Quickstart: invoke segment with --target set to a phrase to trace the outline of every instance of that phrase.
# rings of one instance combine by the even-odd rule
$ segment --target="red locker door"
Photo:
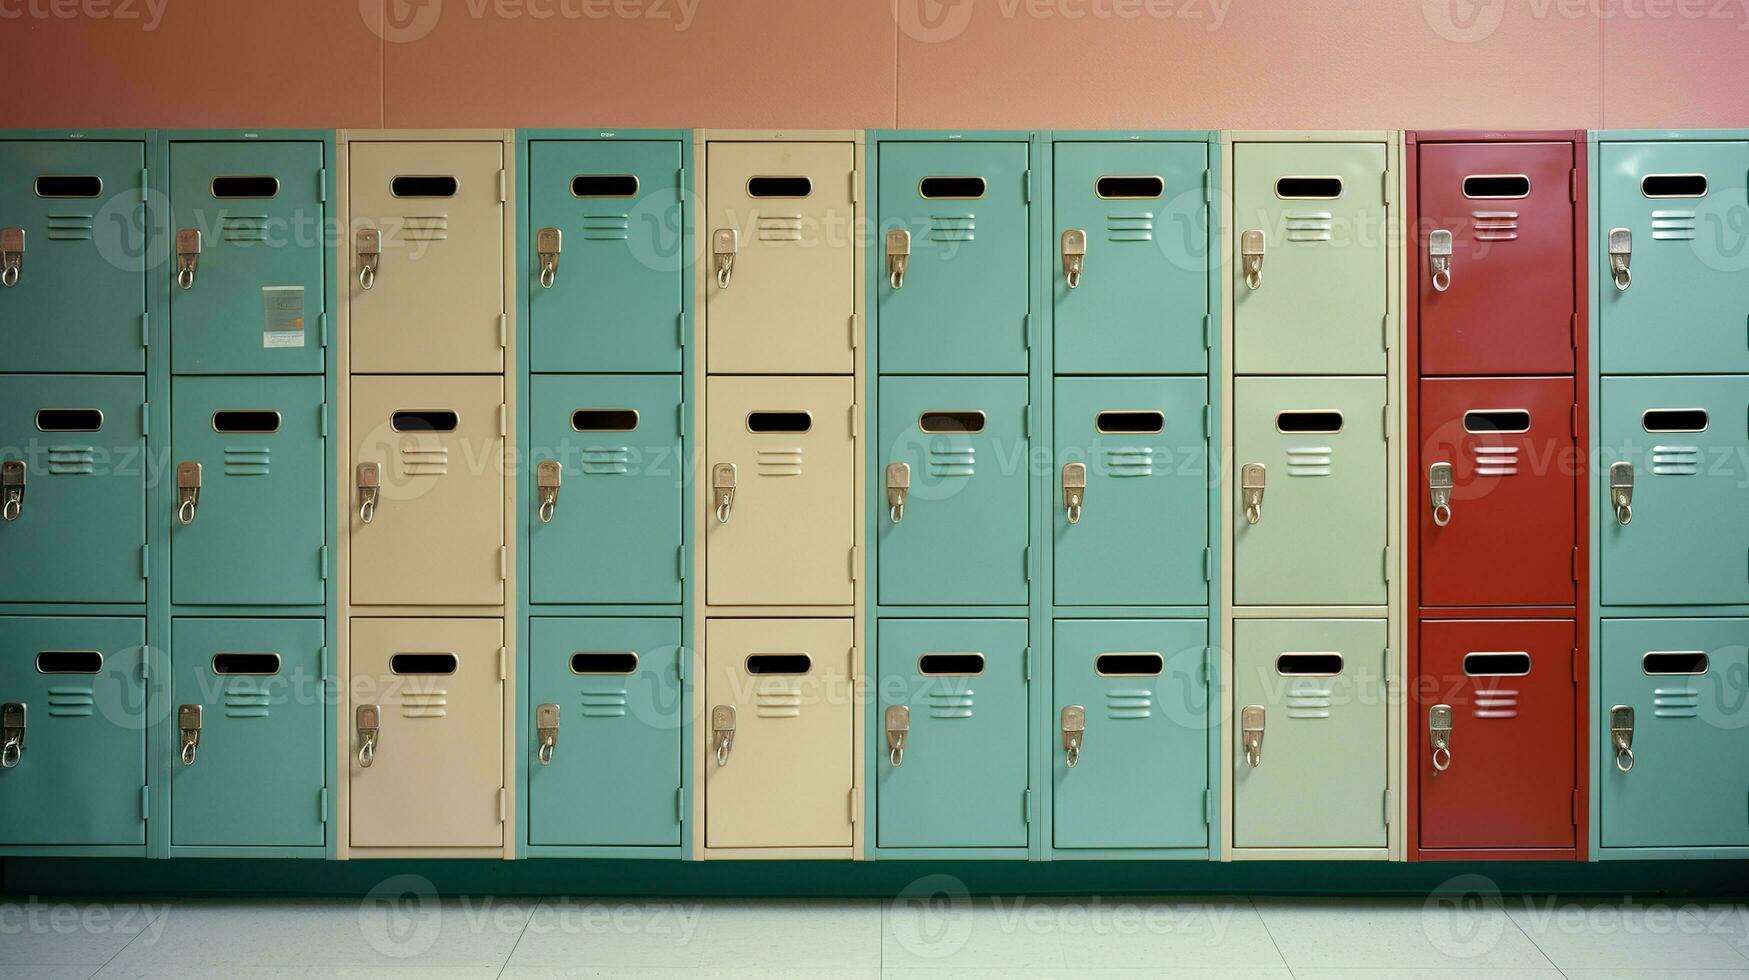
[[[1433,606],[1478,605],[1571,605],[1575,600],[1575,506],[1579,461],[1573,433],[1574,381],[1570,378],[1466,378],[1423,380],[1420,384],[1421,467],[1415,474],[1422,604]],[[1449,465],[1452,486],[1448,513],[1436,509],[1436,466]]]
[[[1420,675],[1411,723],[1417,754],[1412,760],[1419,782],[1420,845],[1424,848],[1558,848],[1575,846],[1574,803],[1576,767],[1574,654],[1575,628],[1572,620],[1540,621],[1424,621],[1420,632]],[[1429,721],[1431,708],[1442,705],[1450,707],[1449,765],[1442,771],[1436,769]]]
[[[1522,143],[1422,144],[1419,150],[1419,220],[1417,228],[1420,362],[1424,376],[1573,374],[1575,297],[1572,180],[1574,153],[1572,143]],[[1449,286],[1437,289],[1430,247],[1440,231],[1450,232]]]

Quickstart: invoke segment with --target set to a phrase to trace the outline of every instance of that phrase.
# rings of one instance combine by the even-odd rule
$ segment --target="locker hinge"
[[[324,545],[319,548],[318,554],[319,572],[320,579],[323,581],[328,581],[328,547]]]
[[[1392,316],[1387,313],[1382,318],[1381,333],[1382,331],[1381,341],[1383,350],[1387,352],[1391,351],[1391,346],[1393,334],[1392,321]]]
[[[1206,687],[1211,681],[1211,669],[1209,657],[1210,650],[1206,645],[1203,649],[1203,658],[1200,667],[1200,673],[1201,683]]]
[[[149,544],[143,544],[141,547],[141,574],[143,579],[149,579],[150,571],[150,565]]]
[[[1212,824],[1212,795],[1211,791],[1205,788],[1203,793],[1205,827]]]
[[[1022,806],[1023,821],[1030,826],[1031,820],[1031,788],[1023,789]]]
[[[1030,351],[1032,348],[1031,318],[1030,313],[1023,314],[1023,345],[1025,349]]]
[[[1205,440],[1212,437],[1212,406],[1205,404],[1202,408],[1202,419]]]
[[[1570,433],[1572,437],[1577,438],[1579,434],[1578,429],[1578,405],[1574,404],[1571,408],[1570,413]]]
[[[498,819],[501,824],[507,820],[507,795],[504,787],[500,787],[497,792]]]
[[[676,176],[678,199],[682,201],[686,200],[686,188],[687,184],[684,167],[677,170]]]
[[[859,793],[857,787],[852,787],[847,795],[847,799],[849,815],[849,822],[853,825],[858,823],[858,813]]]
[[[498,677],[500,681],[506,680],[508,675],[508,665],[507,648],[502,646],[497,649]]]
[[[147,202],[149,199],[149,169],[142,169],[140,172],[140,191],[139,198],[141,202]]]
[[[1387,402],[1382,409],[1382,436],[1387,443],[1390,441],[1393,429],[1393,418],[1392,405]]]
[[[324,645],[318,649],[318,680],[325,682],[328,677],[327,662],[328,664],[328,648]]]
[[[1030,438],[1031,434],[1032,420],[1031,404],[1029,402],[1025,407],[1023,417],[1023,435]]]
[[[1390,207],[1393,203],[1393,175],[1391,171],[1387,169],[1382,173],[1382,201],[1385,207]]]
[[[1382,551],[1382,569],[1384,582],[1389,583],[1392,579],[1392,550],[1390,546],[1386,546]]]
[[[1210,314],[1205,313],[1202,318],[1202,339],[1205,352],[1212,350],[1212,341],[1213,337],[1212,328],[1212,318]]]
[[[1579,671],[1578,650],[1576,645],[1571,649],[1570,666],[1570,673],[1572,682],[1576,685],[1580,682]]]
[[[142,822],[149,821],[150,811],[150,785],[142,786],[141,797],[141,818]]]
[[[1030,682],[1032,675],[1032,649],[1029,645],[1024,651],[1023,658],[1023,680]]]
[[[686,436],[686,424],[687,418],[686,405],[683,403],[676,406],[677,418],[677,434],[681,436]]]
[[[1579,333],[1579,320],[1576,312],[1570,314],[1570,345],[1574,351],[1578,349],[1580,340]]]
[[[324,402],[318,406],[318,425],[319,435],[325,440],[328,435],[328,403]]]
[[[1580,575],[1580,555],[1578,547],[1572,548],[1571,564],[1570,568],[1573,582],[1579,581]]]
[[[1029,584],[1031,581],[1031,546],[1028,545],[1023,548],[1023,574],[1025,579]]]
[[[508,412],[507,403],[501,403],[498,410],[498,423],[499,433],[501,437],[508,435]]]
[[[140,432],[142,436],[147,436],[150,434],[149,429],[149,421],[150,417],[149,402],[143,402],[141,406],[140,424],[141,428]]]
[[[508,337],[508,314],[502,311],[498,316],[498,345],[501,350],[507,349]]]
[[[1023,172],[1025,203],[1031,204],[1033,196],[1032,185],[1032,176],[1030,168]]]
[[[1388,789],[1383,792],[1383,821],[1385,826],[1389,827],[1391,823],[1392,795],[1391,791]]]
[[[149,324],[149,312],[142,312],[140,318],[140,340],[142,348],[149,348],[150,335]]]
[[[676,342],[679,349],[684,352],[686,345],[684,312],[676,314]]]
[[[857,350],[859,345],[859,334],[858,323],[859,315],[853,313],[847,319],[847,323],[849,346],[852,351]]]
[[[1204,169],[1202,176],[1202,188],[1205,204],[1212,202],[1212,175],[1210,169]]]
[[[686,675],[687,649],[685,645],[680,645],[677,649],[677,654],[676,671],[678,680],[685,681]]]
[[[1569,170],[1569,194],[1570,202],[1577,203],[1577,172],[1575,168]]]
[[[848,415],[848,431],[853,440],[857,434],[858,424],[858,404],[854,402],[849,406]]]
[[[320,349],[326,349],[328,345],[327,316],[326,312],[322,311],[318,316],[318,340]]]
[[[501,545],[498,551],[499,577],[500,581],[507,581],[508,573],[508,559],[507,548]]]
[[[1576,790],[1571,793],[1571,804],[1570,813],[1572,825],[1576,827],[1579,821],[1579,792]]]
[[[677,787],[676,796],[676,807],[677,821],[684,823],[685,819],[686,805],[685,786]]]
[[[328,791],[327,787],[323,787],[319,790],[318,805],[318,813],[319,821],[325,825],[328,823]]]
[[[318,199],[320,203],[327,203],[326,190],[327,192],[326,167],[319,168],[317,177],[318,181]]]
[[[686,577],[686,571],[685,550],[684,545],[677,547],[676,551],[677,573],[677,578],[683,582]]]
[[[858,570],[858,551],[857,547],[853,546],[849,550],[848,555],[849,573],[850,579],[853,583],[859,580]]]
[[[1212,548],[1205,547],[1203,550],[1203,573],[1205,582],[1212,581]]]
[[[140,668],[140,677],[142,681],[149,680],[149,674],[150,656],[142,656]]]
[[[855,203],[859,201],[860,186],[859,171],[854,169],[848,174],[850,202]]]
[[[500,203],[505,203],[508,199],[508,180],[507,173],[504,169],[500,169],[497,174],[498,186],[498,195]]]

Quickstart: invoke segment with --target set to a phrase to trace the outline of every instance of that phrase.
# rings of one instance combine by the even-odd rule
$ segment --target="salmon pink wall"
[[[1564,128],[1749,126],[1749,0],[0,0],[0,60],[11,81],[0,127],[399,127],[612,126],[1018,128]]]

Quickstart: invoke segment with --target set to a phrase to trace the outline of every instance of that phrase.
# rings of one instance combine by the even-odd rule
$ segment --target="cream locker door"
[[[502,378],[494,377],[353,377],[352,382],[352,499],[350,507],[352,603],[362,605],[498,605],[504,601],[504,430]],[[360,466],[376,465],[379,484],[369,524],[363,521],[361,506],[372,496]]]
[[[707,381],[707,446],[709,469],[703,475],[716,513],[706,520],[707,602],[712,605],[852,605],[854,598],[851,563],[855,514],[854,467],[855,440],[851,432],[852,379],[848,377],[798,378],[715,378]],[[727,507],[715,507],[724,493],[716,485],[733,480],[733,497]]]
[[[850,812],[853,769],[854,693],[851,686],[852,619],[744,620],[712,619],[706,629],[706,838],[708,847],[844,847],[853,844]],[[719,751],[718,722],[733,712],[732,741]]]
[[[355,847],[493,847],[502,845],[503,734],[504,686],[501,669],[503,622],[497,619],[352,619],[351,628],[350,844]],[[360,732],[359,708],[376,707],[378,725],[373,749],[361,754],[368,732]]]
[[[504,262],[502,144],[483,142],[357,142],[350,145],[350,227],[344,247],[351,250],[350,301],[350,365],[353,373],[498,373],[503,366]],[[371,259],[360,250],[359,232],[382,233],[372,288],[365,289],[359,276]]]
[[[707,227],[701,230],[709,256],[706,268],[706,339],[710,373],[850,374],[854,367],[851,318],[855,311],[856,237],[852,191],[856,157],[853,143],[711,142],[707,152]],[[721,240],[732,234],[735,245],[726,283],[719,272]]]

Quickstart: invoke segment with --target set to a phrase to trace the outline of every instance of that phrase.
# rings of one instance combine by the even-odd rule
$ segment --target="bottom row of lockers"
[[[1233,737],[1233,847],[1384,847],[1390,695],[1383,619],[1238,621],[1231,721],[1217,726],[1204,620],[1057,620],[1048,657],[1034,664],[1025,619],[882,620],[870,693],[877,847],[887,848],[1026,848],[1034,761],[1048,760],[1052,848],[1196,850],[1210,843],[1210,732]],[[326,842],[328,711],[337,696],[321,619],[175,619],[166,691],[149,677],[144,621],[133,617],[13,617],[1,620],[0,846],[145,844],[149,731],[163,731],[170,762],[170,842],[176,846],[321,846]],[[1409,778],[1418,780],[1423,848],[1573,847],[1573,775],[1589,748],[1576,735],[1571,620],[1425,622],[1412,701]],[[528,842],[537,846],[679,846],[688,807],[683,770],[685,668],[678,618],[553,618],[531,620],[526,730]],[[348,837],[353,847],[495,847],[504,844],[504,722],[510,671],[500,619],[352,619]],[[854,640],[852,619],[712,619],[707,625],[699,699],[707,848],[850,847],[854,836]],[[1601,624],[1601,688],[1594,699],[1602,848],[1749,847],[1749,621],[1738,619],[1612,619]]]

